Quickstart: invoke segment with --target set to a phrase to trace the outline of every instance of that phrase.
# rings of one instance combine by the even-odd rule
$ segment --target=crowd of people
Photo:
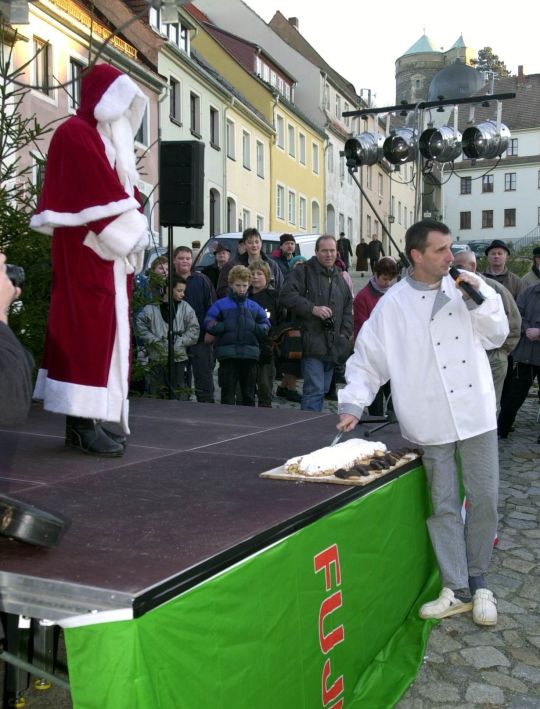
[[[215,401],[213,372],[217,361],[221,403],[271,407],[276,376],[280,378],[277,395],[300,404],[302,409],[320,411],[331,388],[335,369],[344,364],[352,349],[352,283],[345,264],[338,256],[339,243],[333,236],[323,235],[317,240],[314,256],[308,260],[296,254],[296,243],[293,234],[281,235],[279,249],[269,257],[263,252],[261,235],[254,227],[244,231],[236,253],[232,258],[229,248],[217,240],[213,249],[214,263],[200,271],[193,269],[193,255],[190,247],[178,246],[173,253],[174,274],[172,297],[169,299],[167,258],[159,257],[154,260],[148,274],[137,279],[139,305],[146,298],[149,302],[135,311],[133,322],[136,351],[145,371],[145,392],[153,396],[189,398],[192,383],[197,401],[211,403]],[[297,361],[279,358],[276,340],[285,323],[294,323],[302,332],[302,357]],[[173,338],[174,366],[168,366],[170,332]],[[168,314],[171,303],[174,310],[174,325],[169,329]],[[302,393],[297,390],[297,381],[303,379]]]

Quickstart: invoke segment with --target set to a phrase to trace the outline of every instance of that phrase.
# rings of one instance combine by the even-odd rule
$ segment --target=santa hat
[[[147,103],[147,98],[131,78],[114,67],[106,64],[99,64],[84,72],[81,81],[81,106],[79,110],[80,114],[90,115],[99,123],[107,123],[112,122],[124,115],[128,116],[134,136],[142,121]]]

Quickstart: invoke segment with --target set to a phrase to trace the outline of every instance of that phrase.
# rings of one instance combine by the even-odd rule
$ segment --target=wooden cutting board
[[[410,462],[421,457],[414,453],[408,453],[393,466],[383,470],[374,470],[367,476],[363,476],[356,478],[341,479],[333,475],[327,476],[311,476],[288,473],[285,469],[283,465],[264,472],[258,476],[264,478],[301,482],[326,483],[350,486],[354,485],[359,486],[365,486]]]

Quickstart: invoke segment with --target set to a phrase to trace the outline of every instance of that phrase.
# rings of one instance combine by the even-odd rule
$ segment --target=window
[[[343,214],[339,212],[338,221],[338,229],[339,233],[341,233],[345,231],[345,218]]]
[[[145,110],[141,124],[135,136],[135,142],[147,146],[149,133],[148,128],[148,105]]]
[[[328,170],[329,174],[334,172],[334,148],[331,142],[328,146],[328,153],[327,158],[328,166]]]
[[[470,177],[461,177],[460,180],[460,194],[464,195],[469,194],[471,194],[472,180],[473,179],[469,176]]]
[[[69,99],[69,107],[72,109],[76,109],[80,104],[81,74],[84,68],[85,68],[83,63],[70,57],[69,70],[69,76],[70,84],[67,88]]]
[[[251,169],[250,146],[250,134],[243,130],[242,135],[243,157],[243,166],[247,169]]]
[[[510,209],[504,209],[504,227],[516,227],[516,211],[514,207]]]
[[[200,128],[200,97],[191,91],[190,96],[190,129],[191,133],[197,137],[201,137]]]
[[[408,209],[404,208],[403,213],[404,221],[404,225],[403,223],[404,228],[407,228],[407,210]]]
[[[344,118],[345,125],[348,127],[350,127],[351,118],[352,117],[348,116]],[[346,102],[345,101],[344,108],[344,113],[348,112],[350,108],[348,103]]]
[[[343,182],[345,177],[345,162],[344,158],[340,158],[339,161],[339,169],[340,181]]]
[[[290,191],[288,193],[288,222],[291,224],[296,224],[296,196],[294,192]]]
[[[504,178],[505,176],[505,191],[515,191],[516,189],[517,174],[515,173],[505,173]]]
[[[270,69],[268,65],[263,63],[263,80],[268,83],[269,83],[270,79]]]
[[[257,231],[262,232],[264,231],[264,217],[260,215],[257,215],[256,222]]]
[[[372,167],[371,165],[367,167],[366,176],[366,187],[371,190],[372,188]]]
[[[174,122],[181,124],[181,86],[180,82],[172,77],[169,78],[169,96],[170,104],[169,111],[170,119]]]
[[[514,156],[518,156],[518,139],[516,138],[510,138],[508,145],[508,147],[506,153],[507,157]]]
[[[51,47],[49,43],[35,37],[33,47],[34,53],[35,75],[35,87],[45,95],[49,95],[51,90]]]
[[[325,108],[328,110],[330,109],[330,93],[329,86],[325,85],[324,89],[324,93],[323,106]]]
[[[371,238],[372,231],[371,220],[371,216],[368,215],[367,218],[367,230],[368,238]]]
[[[257,175],[262,178],[264,178],[264,147],[263,143],[257,140],[256,143],[256,153],[257,171]]]
[[[391,199],[391,213],[390,211],[391,216],[395,216],[395,198],[392,194]]]
[[[482,228],[493,228],[493,210],[482,210]]]
[[[347,219],[347,237],[352,240],[353,230],[353,220],[350,216]]]
[[[257,55],[255,62],[256,65],[255,68],[256,75],[262,78],[262,62],[261,58]]]
[[[307,228],[307,203],[306,198],[300,196],[299,201],[299,224],[300,228],[305,229]]]
[[[278,185],[276,195],[276,210],[277,218],[283,220],[285,219],[285,208],[284,204],[285,198],[285,190],[282,185]]]
[[[227,118],[226,128],[227,132],[226,140],[227,138],[227,156],[234,160],[236,151],[235,150],[235,124]]]
[[[278,115],[277,118],[277,146],[282,149],[286,148],[285,147],[285,140],[284,121],[283,117]]]
[[[249,228],[251,225],[250,220],[251,222],[251,214],[249,210],[243,208],[242,213],[243,229]]]
[[[303,133],[299,133],[299,161],[301,165],[306,165],[306,137]]]
[[[38,193],[41,192],[45,175],[45,171],[46,161],[35,155],[33,155],[33,181]]]
[[[288,127],[288,151],[290,156],[295,158],[296,154],[295,127],[289,124]]]
[[[377,177],[378,177],[377,181],[378,185],[377,186],[378,194],[381,198],[383,195],[383,176],[379,173]]]
[[[470,210],[465,212],[460,212],[460,229],[464,230],[465,229],[471,229],[471,214]]]
[[[219,124],[220,124],[219,117],[219,112],[216,108],[210,107],[210,144],[214,147],[219,147],[220,143]]]
[[[482,178],[482,193],[492,193],[494,189],[494,175],[484,175]]]
[[[402,222],[402,205],[401,201],[398,201],[398,223],[401,224]]]
[[[319,149],[317,144],[313,142],[312,147],[312,169],[315,174],[319,174]]]
[[[277,87],[277,75],[275,71],[271,69],[270,74],[270,82],[272,86]]]
[[[341,97],[338,95],[336,95],[335,109],[335,113],[336,117],[340,118],[341,116]]]

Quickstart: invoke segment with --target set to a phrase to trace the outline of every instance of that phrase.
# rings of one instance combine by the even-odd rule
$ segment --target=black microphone
[[[480,305],[484,302],[485,296],[475,288],[468,283],[462,280],[460,271],[454,266],[451,266],[449,270],[450,276],[455,280],[457,285],[476,303]]]

